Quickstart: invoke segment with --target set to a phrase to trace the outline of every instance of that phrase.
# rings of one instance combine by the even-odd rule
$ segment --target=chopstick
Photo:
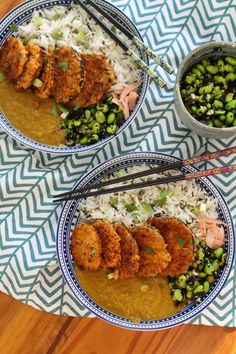
[[[212,160],[212,159],[230,155],[236,152],[236,146],[229,148],[223,149],[212,153],[208,153],[198,156],[193,157],[190,159],[181,160],[174,163],[169,164],[148,169],[148,170],[141,171],[137,173],[131,174],[110,180],[102,182],[98,184],[92,185],[87,185],[86,187],[73,190],[69,192],[62,193],[54,197],[58,198],[71,195],[73,194],[82,193],[92,189],[97,189],[106,186],[126,181],[137,178],[144,177],[157,173],[174,169],[179,169],[186,166],[193,165],[199,162],[202,162]]]
[[[141,58],[131,49],[114,33],[112,31],[109,27],[102,22],[100,18],[85,5],[82,0],[76,0],[75,2],[81,6],[84,10],[86,12],[90,15],[105,32],[127,53],[138,66],[141,69],[147,73],[154,81],[156,83],[162,88],[166,85],[166,82],[156,75],[155,73]]]
[[[155,55],[151,49],[146,45],[137,37],[132,34],[127,28],[123,27],[117,19],[117,15],[115,14],[112,16],[100,7],[92,0],[86,0],[88,4],[92,6],[95,9],[113,24],[114,28],[117,28],[129,38],[133,43],[135,45],[142,50],[159,65],[170,74],[172,74],[174,70],[167,62]]]
[[[190,159],[187,159],[173,163],[153,168],[136,173],[106,181],[93,185],[89,185],[83,188],[76,189],[69,192],[63,193],[53,197],[56,198],[55,202],[59,201],[75,199],[78,196],[84,195],[88,196],[88,191],[92,189],[97,189],[106,186],[126,181],[133,179],[151,175],[155,173],[159,173],[165,171],[173,169],[181,168],[186,166],[193,165],[199,162],[207,161],[224,156],[227,156],[236,153],[236,147],[233,147],[221,150],[211,153],[209,153],[194,157]],[[132,185],[136,187],[134,188],[138,188],[136,183]],[[142,186],[146,182],[141,182]],[[109,193],[111,193],[111,189],[108,189]],[[161,182],[163,183],[169,183],[168,182]],[[151,180],[147,182],[152,182]],[[128,189],[133,189],[132,187]],[[97,191],[100,192],[101,190]]]
[[[96,196],[120,192],[130,190],[163,184],[184,180],[188,180],[197,179],[202,177],[209,176],[231,172],[236,171],[236,164],[233,165],[216,168],[209,169],[202,171],[195,172],[191,173],[165,177],[166,178],[161,178],[154,180],[146,181],[134,184],[126,185],[121,186],[109,189],[102,189],[97,191],[85,193],[78,194],[63,198],[54,200],[53,202],[58,202],[65,201],[82,199],[93,196]]]

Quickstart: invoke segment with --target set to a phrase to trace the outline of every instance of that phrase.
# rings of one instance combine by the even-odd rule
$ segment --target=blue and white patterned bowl
[[[81,200],[75,201],[69,201],[65,203],[60,218],[57,231],[57,253],[60,267],[64,278],[77,299],[86,307],[97,316],[109,323],[129,329],[140,330],[157,330],[167,328],[181,324],[197,315],[213,302],[225,284],[230,273],[233,264],[235,243],[234,238],[234,228],[232,219],[227,205],[221,193],[213,183],[209,179],[204,177],[196,181],[209,195],[217,198],[219,206],[218,213],[220,219],[227,223],[226,238],[227,263],[225,267],[219,274],[215,282],[208,293],[202,297],[201,302],[194,304],[190,304],[178,313],[170,317],[159,320],[147,321],[142,321],[139,323],[134,323],[127,319],[111,313],[94,302],[82,288],[75,274],[72,263],[72,258],[70,252],[70,240],[72,231],[79,222],[80,218],[80,213],[78,205]],[[179,161],[179,159],[164,154],[140,152],[126,155],[111,159],[97,166],[79,180],[75,188],[97,183],[102,179],[104,175],[110,174],[117,170],[132,166],[140,165],[145,163],[151,165],[158,165],[167,164]],[[183,167],[182,172],[194,172],[198,170],[193,167]]]
[[[72,147],[51,146],[39,143],[27,137],[13,127],[5,115],[0,112],[0,127],[8,134],[16,140],[21,143],[36,150],[48,153],[59,154],[63,155],[84,152],[89,150],[98,149],[115,138],[126,128],[127,128],[138,113],[140,109],[146,93],[149,81],[148,76],[143,72],[141,79],[142,83],[140,87],[139,98],[135,108],[126,121],[118,130],[117,134],[102,140],[93,145],[83,146],[80,145]],[[74,1],[70,0],[55,0],[51,1],[45,0],[29,0],[16,7],[3,18],[0,22],[0,46],[6,39],[6,38],[12,35],[11,26],[13,23],[19,26],[29,21],[32,16],[32,14],[35,10],[46,9],[59,5],[68,6]],[[115,7],[104,0],[95,0],[98,5],[104,9],[111,15],[117,14],[121,24],[141,40],[143,40],[138,30],[128,17]],[[148,64],[148,56],[139,50],[139,55],[144,62]]]

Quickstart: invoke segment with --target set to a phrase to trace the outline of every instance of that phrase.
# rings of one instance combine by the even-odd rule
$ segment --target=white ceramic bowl
[[[195,119],[188,111],[185,106],[181,96],[180,90],[181,84],[182,79],[186,72],[195,64],[199,62],[206,57],[218,57],[227,55],[231,55],[236,57],[236,46],[234,43],[220,42],[213,42],[202,45],[196,48],[188,54],[179,67],[177,73],[175,86],[174,90],[175,98],[175,102],[178,114],[185,125],[191,130],[198,135],[206,137],[219,139],[220,138],[227,138],[232,136],[236,136],[236,127],[225,128],[221,128],[211,127],[204,124]]]
[[[191,303],[185,307],[179,312],[169,317],[158,320],[143,321],[136,323],[110,312],[93,301],[88,294],[84,291],[79,282],[74,271],[72,257],[70,251],[70,241],[72,232],[75,227],[80,221],[80,211],[78,206],[81,200],[66,202],[60,216],[57,232],[57,254],[63,277],[77,299],[86,307],[97,316],[109,323],[129,329],[140,330],[156,330],[163,329],[178,325],[197,315],[212,303],[223,287],[229,276],[233,263],[235,249],[234,248],[235,239],[234,236],[234,225],[227,205],[222,195],[215,185],[206,177],[198,179],[197,183],[211,196],[217,198],[219,206],[218,211],[219,215],[219,219],[223,220],[228,226],[225,231],[226,239],[227,262],[223,270],[220,271],[216,279],[208,293],[201,298],[201,302],[195,303]],[[163,154],[142,152],[125,155],[111,159],[97,166],[79,180],[75,188],[84,187],[88,184],[96,184],[102,179],[104,175],[110,174],[118,170],[133,166],[141,165],[145,163],[154,166],[168,164],[178,162],[179,159]],[[183,167],[182,172],[194,172],[198,170],[193,167]]]
[[[13,127],[12,125],[5,115],[0,110],[0,127],[8,134],[16,140],[21,143],[36,150],[48,153],[58,154],[62,155],[83,152],[100,148],[115,138],[129,126],[138,113],[143,102],[148,87],[149,79],[146,73],[142,73],[141,79],[142,83],[139,89],[139,98],[134,109],[127,120],[125,122],[118,130],[116,134],[105,139],[103,139],[92,145],[83,146],[79,145],[71,147],[63,146],[53,146],[42,144],[27,137],[22,133]],[[19,25],[25,23],[31,19],[32,14],[35,10],[48,9],[59,5],[70,6],[73,1],[71,0],[55,0],[51,1],[45,0],[29,0],[16,7],[3,18],[0,22],[0,46],[6,39],[6,38],[12,35],[11,27],[12,23]],[[143,40],[137,28],[130,20],[127,16],[114,6],[104,0],[95,0],[97,4],[107,11],[109,14],[118,16],[121,24],[141,40]],[[147,55],[140,51],[139,54],[143,61],[148,64],[148,59]]]

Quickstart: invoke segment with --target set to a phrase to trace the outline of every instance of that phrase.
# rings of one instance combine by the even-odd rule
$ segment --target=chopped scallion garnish
[[[57,20],[61,18],[61,15],[60,14],[56,14],[53,16],[53,20]]]
[[[79,110],[81,108],[79,104],[78,104],[72,109],[75,111]]]
[[[137,208],[135,204],[133,203],[129,204],[126,204],[125,207],[128,212],[133,212],[131,211],[137,210]]]
[[[79,32],[77,37],[79,41],[84,41],[86,39],[86,35],[85,32],[81,31]]]
[[[69,113],[69,109],[60,104],[58,104],[58,108],[59,108],[61,112],[66,114]]]
[[[183,246],[185,242],[183,238],[182,237],[178,237],[177,240],[177,241],[180,246]]]
[[[18,26],[16,24],[12,24],[10,28],[10,30],[14,32],[18,31]]]
[[[146,251],[148,254],[152,254],[154,251],[155,250],[151,247],[148,247],[147,246]]]
[[[58,67],[64,72],[66,72],[68,69],[69,63],[65,61],[62,61],[58,63]]]
[[[51,37],[56,40],[61,40],[63,36],[62,32],[60,31],[55,31],[51,33]]]
[[[40,88],[42,85],[43,84],[41,80],[39,79],[35,79],[33,82],[33,86],[38,87],[36,88]]]
[[[55,116],[58,116],[58,114],[56,105],[52,107],[51,110],[51,114]]]
[[[5,76],[1,71],[0,73],[0,82],[4,81],[5,77]]]
[[[33,18],[34,24],[37,26],[41,26],[42,24],[42,19],[39,15],[35,15]]]
[[[153,212],[153,210],[152,206],[148,204],[142,203],[141,206],[144,212]]]

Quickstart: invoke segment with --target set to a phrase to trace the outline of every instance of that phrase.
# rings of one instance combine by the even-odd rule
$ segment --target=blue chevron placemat
[[[236,144],[236,138],[224,140],[215,140],[202,138],[193,134],[182,124],[173,104],[174,77],[160,70],[160,74],[168,83],[168,89],[161,89],[151,82],[143,108],[130,127],[117,139],[100,150],[82,155],[66,156],[54,156],[37,152],[18,144],[1,130],[0,133],[0,290],[27,304],[39,309],[56,314],[91,317],[91,313],[76,301],[62,278],[56,259],[55,234],[62,205],[52,204],[51,197],[59,192],[69,191],[81,175],[99,163],[115,155],[128,152],[141,150],[165,152],[178,157],[184,158],[208,151],[212,151]],[[138,27],[147,44],[177,68],[187,53],[195,47],[204,43],[221,40],[236,42],[235,21],[236,15],[235,0],[112,0],[114,4],[127,14]],[[226,285],[214,303],[191,321],[191,323],[225,326],[236,326],[236,275],[233,270]],[[226,176],[217,176],[212,179],[221,190],[229,204],[234,220],[236,220],[236,200],[235,196],[236,172]],[[236,158],[232,157],[208,163],[208,167],[219,166],[221,162],[236,163]],[[152,69],[158,69],[152,61]]]

